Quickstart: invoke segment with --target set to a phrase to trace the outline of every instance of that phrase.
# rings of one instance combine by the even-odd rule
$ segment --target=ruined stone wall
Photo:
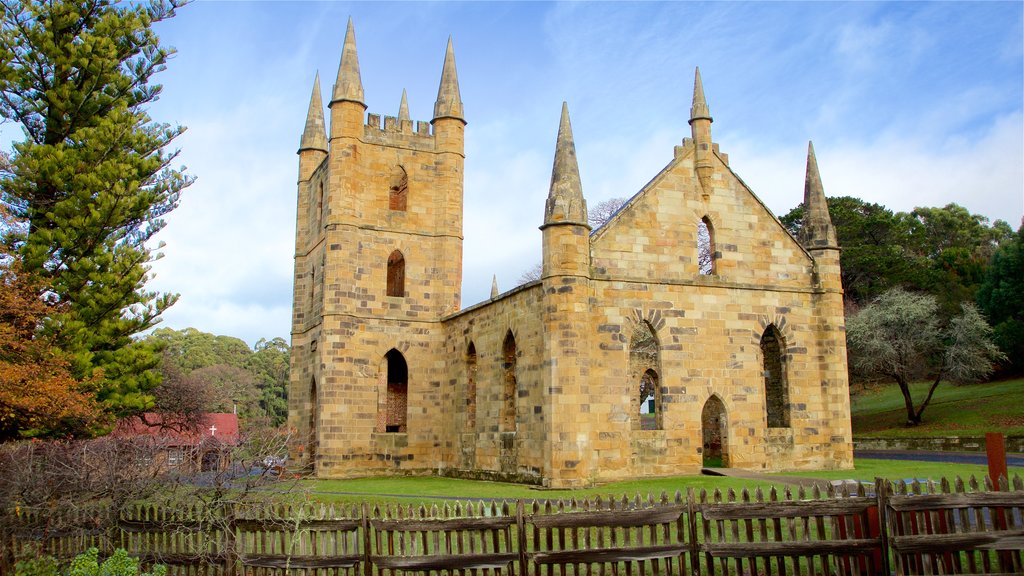
[[[847,386],[823,365],[845,365],[836,352],[835,339],[821,335],[822,288],[812,274],[815,262],[731,172],[719,154],[710,195],[701,188],[693,168],[692,149],[683,144],[672,163],[627,205],[608,225],[593,235],[594,301],[591,331],[599,336],[591,349],[592,397],[586,418],[591,426],[598,480],[696,472],[702,465],[701,409],[713,394],[725,404],[727,424],[723,440],[729,466],[754,469],[845,468],[853,464],[848,438],[849,414],[841,399]],[[639,383],[628,373],[630,336],[641,321],[653,327],[659,344],[662,430],[637,430],[629,425]],[[789,427],[768,427],[762,337],[768,325],[774,325],[784,340],[783,367],[789,402]],[[703,276],[697,269],[697,224],[706,214],[713,223],[717,273]],[[828,321],[832,328],[843,325],[841,315]]]
[[[446,455],[447,474],[469,477],[494,478],[539,483],[547,473],[545,451],[548,440],[548,418],[544,392],[541,387],[542,353],[541,314],[542,293],[540,284],[530,284],[463,311],[445,321],[446,340],[441,358],[448,370],[441,404],[451,415],[443,444]],[[515,381],[515,432],[504,431],[501,424],[506,370],[503,345],[510,331],[516,342]],[[468,388],[467,351],[471,343],[476,353],[475,398],[467,398]],[[470,406],[475,408],[475,426],[468,426]]]

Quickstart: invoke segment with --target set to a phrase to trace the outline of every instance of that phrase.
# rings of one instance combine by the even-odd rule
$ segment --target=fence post
[[[690,561],[691,575],[696,576],[700,575],[700,549],[697,534],[696,509],[694,490],[692,486],[687,489],[687,514],[688,536],[690,552]]]
[[[364,576],[369,576],[372,574],[371,559],[371,541],[369,517],[369,502],[363,501],[360,508],[362,517],[361,523],[363,550],[363,563],[362,572]]]
[[[999,489],[999,480],[1000,476],[1008,478],[1006,457],[1005,440],[1003,433],[986,433],[985,437],[986,443],[986,448],[989,476],[991,478],[993,487],[997,492]]]
[[[516,503],[517,527],[518,537],[520,576],[528,576],[527,541],[525,529],[525,514],[524,510],[525,506],[523,498],[517,498]]]
[[[237,553],[235,510],[232,504],[222,505],[221,510],[223,526],[224,550],[224,572],[225,576],[234,576],[237,574],[238,552]]]
[[[881,574],[887,576],[892,573],[889,563],[890,561],[890,543],[888,537],[888,513],[887,506],[889,490],[888,481],[879,477],[875,477],[875,488],[877,504],[877,534],[880,539],[880,560]],[[871,533],[875,532],[876,526],[871,526]]]

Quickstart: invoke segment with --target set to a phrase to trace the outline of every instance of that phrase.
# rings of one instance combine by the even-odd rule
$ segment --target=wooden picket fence
[[[171,574],[241,576],[297,575],[301,576],[431,574],[547,576],[733,575],[1024,574],[1024,482],[1018,477],[994,490],[989,482],[894,483],[878,480],[872,492],[861,485],[854,489],[768,490],[663,494],[658,498],[625,497],[540,501],[469,502],[434,507],[350,505],[323,505],[162,509],[140,506],[111,520],[100,510],[79,510],[60,518],[19,511],[20,526],[4,536],[3,574],[15,554],[35,547],[66,559],[94,545],[107,552],[120,546],[147,562],[168,564]]]

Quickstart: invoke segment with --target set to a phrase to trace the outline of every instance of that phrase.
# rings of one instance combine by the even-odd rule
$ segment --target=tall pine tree
[[[162,46],[152,29],[153,23],[172,17],[181,0],[151,0],[124,4],[103,0],[0,0],[0,115],[21,126],[25,139],[12,145],[9,168],[0,175],[2,199],[22,222],[22,228],[4,230],[4,241],[18,249],[26,271],[41,278],[50,300],[63,303],[44,320],[43,333],[71,356],[71,373],[78,379],[99,379],[98,398],[113,417],[146,409],[152,400],[148,393],[159,381],[153,368],[160,360],[152,344],[133,340],[132,336],[154,325],[177,296],[146,291],[149,265],[157,256],[146,244],[164,225],[162,217],[177,206],[180,192],[192,179],[171,165],[178,153],[166,149],[184,128],[153,122],[145,108],[159,96],[161,86],[150,83],[153,75],[164,69],[172,50]]]

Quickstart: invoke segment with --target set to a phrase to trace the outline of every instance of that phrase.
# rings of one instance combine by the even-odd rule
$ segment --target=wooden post
[[[362,575],[369,576],[373,573],[371,559],[371,541],[370,518],[370,507],[368,502],[363,501],[360,508],[362,518],[361,519],[362,545],[363,549],[362,560]]]
[[[527,542],[525,519],[525,504],[524,499],[518,498],[516,502],[517,530],[517,543],[519,550],[519,572],[520,576],[528,576],[528,569]]]
[[[1005,446],[1005,439],[1003,433],[986,433],[986,450],[989,474],[993,491],[1001,491],[1000,478],[1004,478],[1008,481],[1008,476]],[[996,530],[1005,531],[1008,525],[1004,508],[992,508]],[[1000,566],[1007,569],[1012,565],[1012,555],[1005,551],[1000,551],[998,556]]]
[[[689,551],[691,572],[693,576],[698,576],[700,573],[700,549],[697,530],[697,509],[695,497],[695,492],[692,486],[687,489],[687,523],[688,529],[687,538],[690,549]]]
[[[219,511],[223,523],[224,567],[224,572],[225,576],[236,576],[238,573],[238,564],[239,558],[236,537],[236,512],[235,507],[231,504],[222,504]]]
[[[879,477],[875,477],[875,489],[877,502],[878,528],[880,540],[880,555],[881,564],[875,568],[881,568],[881,574],[888,575],[892,573],[889,563],[890,559],[890,546],[888,530],[888,525],[889,521],[888,516],[887,503],[889,492],[889,486],[888,481]],[[898,566],[900,566],[901,558],[894,558]]]
[[[1003,433],[986,433],[986,447],[989,475],[995,490],[999,491],[999,480],[1000,476],[1004,477],[1008,479],[1006,455],[1005,440]]]

